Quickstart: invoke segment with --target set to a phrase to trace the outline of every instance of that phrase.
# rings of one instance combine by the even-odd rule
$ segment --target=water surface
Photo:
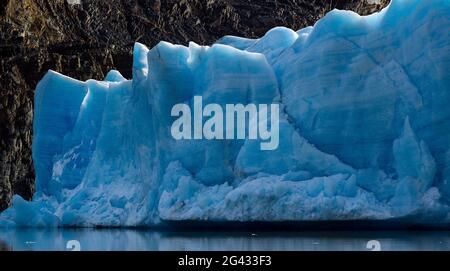
[[[417,250],[450,250],[450,231],[282,231],[278,232],[262,231],[167,231],[118,229],[18,229],[8,230],[0,229],[0,250],[43,250],[47,251],[60,250],[67,250],[68,242],[72,240],[79,243],[81,250],[105,250],[109,251],[120,250],[145,251],[192,251],[201,250],[212,251],[216,250],[235,251],[270,250],[279,251],[287,250],[302,251],[336,251],[369,250],[366,245],[371,239],[379,242],[381,250],[398,250],[402,251]]]

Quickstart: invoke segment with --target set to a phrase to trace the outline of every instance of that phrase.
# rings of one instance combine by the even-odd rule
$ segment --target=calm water
[[[309,231],[303,232],[245,232],[241,231],[227,232],[176,232],[141,230],[107,229],[59,230],[43,230],[29,229],[7,230],[0,229],[0,250],[67,250],[69,240],[74,240],[80,244],[81,250],[169,250],[184,251],[207,250],[224,250],[229,251],[238,250],[305,250],[309,251],[330,250],[334,251],[341,250],[367,250],[367,242],[371,240],[378,240],[381,250],[450,250],[450,232],[442,231],[425,231],[415,232],[407,231],[377,232],[373,231],[361,232],[342,231],[338,232],[313,232]]]

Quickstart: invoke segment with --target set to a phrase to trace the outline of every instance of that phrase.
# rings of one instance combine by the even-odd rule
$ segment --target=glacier
[[[15,195],[11,207],[0,214],[0,227],[92,227],[97,226],[150,227],[191,221],[216,222],[390,221],[418,225],[450,225],[450,69],[450,0],[393,0],[384,10],[366,17],[349,11],[333,10],[313,26],[296,31],[278,26],[258,39],[225,36],[210,47],[190,43],[188,47],[161,42],[150,50],[142,44],[135,43],[132,80],[127,80],[117,71],[110,71],[103,81],[89,80],[83,83],[50,70],[39,83],[35,93],[33,156],[36,174],[36,192],[31,203]],[[193,96],[202,96],[204,101],[221,104],[280,104],[279,148],[271,151],[261,150],[259,140],[174,140],[169,130],[174,119],[169,112],[176,103],[193,104]]]

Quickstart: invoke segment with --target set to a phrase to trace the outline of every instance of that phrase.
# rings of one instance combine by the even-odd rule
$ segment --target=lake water
[[[260,232],[256,231],[165,231],[143,230],[113,229],[64,229],[52,230],[20,229],[8,230],[0,229],[0,250],[66,250],[74,244],[79,245],[81,250],[98,250],[167,251],[226,250],[224,251],[281,250],[308,251],[368,250],[367,245],[370,240],[382,250],[450,250],[450,232],[446,231],[308,231],[301,232],[291,231],[276,232],[264,231]]]

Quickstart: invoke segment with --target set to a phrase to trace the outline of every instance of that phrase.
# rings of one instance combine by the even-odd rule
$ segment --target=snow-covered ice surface
[[[255,40],[226,36],[209,48],[192,43],[188,47],[162,42],[150,50],[140,44],[135,44],[132,80],[126,80],[116,71],[110,71],[104,81],[81,82],[51,71],[38,83],[35,98],[33,157],[36,171],[36,193],[31,203],[15,195],[12,207],[0,214],[0,226],[154,226],[169,221],[208,221],[221,222],[244,221],[313,221],[396,220],[416,224],[448,224],[450,218],[450,0],[395,0],[380,13],[364,17],[349,11],[332,11],[313,26],[296,31],[280,27],[272,29],[262,38]],[[178,103],[192,103],[194,95],[202,95],[204,103],[280,104],[280,145],[275,151],[261,151],[258,140],[174,140],[170,134],[172,106]]]

